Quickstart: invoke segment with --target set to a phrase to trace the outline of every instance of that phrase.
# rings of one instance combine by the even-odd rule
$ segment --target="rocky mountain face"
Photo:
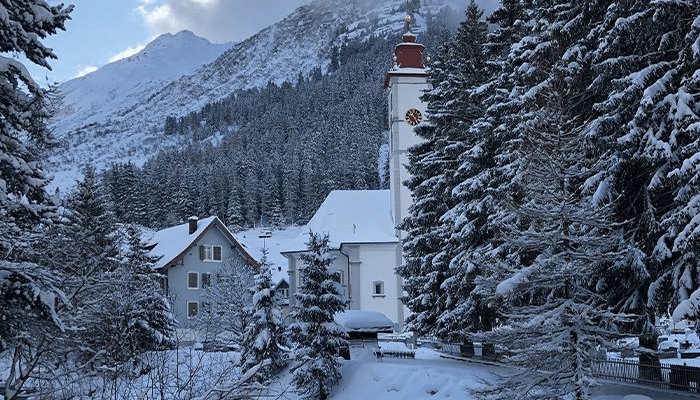
[[[404,0],[315,0],[307,5],[300,7],[280,22],[268,27],[241,43],[225,45],[215,45],[186,31],[174,35],[166,34],[157,38],[138,54],[107,65],[88,75],[67,82],[59,86],[60,96],[51,125],[61,145],[49,154],[47,170],[54,179],[53,186],[64,191],[73,184],[83,165],[89,162],[99,170],[111,164],[130,161],[139,165],[161,149],[182,145],[183,137],[164,135],[164,121],[169,116],[181,116],[221,99],[238,90],[264,86],[270,83],[296,82],[300,74],[306,76],[316,67],[326,72],[334,52],[350,41],[401,33],[405,28],[403,19],[407,6]],[[414,14],[413,33],[426,30],[426,17],[450,5],[458,18],[462,16],[463,2],[452,0],[421,0],[419,6],[409,10]],[[408,2],[415,6],[420,2]]]

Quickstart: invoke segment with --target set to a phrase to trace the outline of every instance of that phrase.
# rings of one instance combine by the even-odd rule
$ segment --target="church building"
[[[412,200],[410,190],[402,184],[410,177],[405,166],[408,162],[408,149],[421,141],[413,130],[425,120],[425,104],[419,100],[423,91],[430,89],[429,70],[423,63],[423,45],[416,42],[416,36],[410,32],[410,16],[406,16],[406,33],[395,49],[394,66],[386,75],[385,85],[388,95],[390,136],[389,145],[390,190],[331,191],[301,234],[282,254],[287,258],[290,290],[290,307],[294,304],[294,293],[300,282],[299,267],[303,265],[299,257],[306,251],[309,231],[328,234],[331,251],[335,258],[332,268],[340,272],[340,282],[349,301],[349,310],[373,311],[383,313],[394,323],[395,329],[400,330],[408,311],[399,299],[403,294],[401,278],[395,273],[396,267],[402,264],[402,241],[405,234],[396,227],[406,215]]]

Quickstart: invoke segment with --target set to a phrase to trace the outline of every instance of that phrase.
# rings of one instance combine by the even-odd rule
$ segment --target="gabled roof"
[[[246,263],[251,266],[256,268],[260,265],[235,238],[222,222],[215,215],[204,219],[198,220],[196,231],[189,235],[189,222],[168,228],[155,232],[148,242],[153,247],[150,251],[151,255],[161,257],[155,266],[156,269],[165,268],[179,263],[182,259],[196,244],[201,237],[211,229],[219,229],[228,240],[232,246],[238,250]]]
[[[306,251],[309,231],[316,233],[329,233],[329,248],[339,249],[346,244],[387,243],[398,243],[391,214],[389,190],[336,190],[329,194],[307,225],[303,232],[284,249],[282,253],[293,253]]]

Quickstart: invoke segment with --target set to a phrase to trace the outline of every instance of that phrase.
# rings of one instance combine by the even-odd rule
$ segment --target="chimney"
[[[194,216],[192,216],[188,218],[189,228],[189,233],[190,235],[194,233],[197,229],[198,221],[198,217]]]

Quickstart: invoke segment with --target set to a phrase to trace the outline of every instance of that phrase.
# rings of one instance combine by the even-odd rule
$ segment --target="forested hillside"
[[[126,222],[137,222],[157,229],[182,221],[191,215],[217,215],[233,228],[252,226],[263,218],[277,225],[305,223],[331,189],[379,189],[382,185],[381,146],[387,142],[387,111],[386,96],[382,85],[385,73],[390,68],[392,51],[400,36],[351,42],[341,49],[335,49],[329,72],[323,75],[319,66],[308,76],[299,75],[298,80],[280,85],[269,83],[265,88],[240,91],[219,102],[208,104],[202,110],[180,118],[168,117],[164,127],[166,134],[192,138],[186,148],[160,153],[141,168],[128,164],[115,165],[105,173],[105,182],[109,190],[117,218]],[[419,39],[429,43],[447,39],[450,29],[437,15],[430,30]]]

